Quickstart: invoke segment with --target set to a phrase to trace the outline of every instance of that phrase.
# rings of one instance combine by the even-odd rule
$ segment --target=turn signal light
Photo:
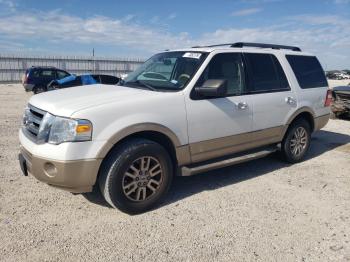
[[[89,125],[77,125],[76,128],[76,132],[78,133],[82,133],[91,131],[91,126]]]

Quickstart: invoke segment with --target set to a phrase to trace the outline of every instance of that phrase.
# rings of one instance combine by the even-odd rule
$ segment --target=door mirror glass
[[[206,80],[201,87],[196,87],[195,89],[196,93],[200,95],[200,96],[209,97],[221,97],[226,96],[227,92],[227,80],[225,79],[208,79],[210,80]]]

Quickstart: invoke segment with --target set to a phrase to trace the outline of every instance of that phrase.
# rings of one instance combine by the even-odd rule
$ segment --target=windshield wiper
[[[150,90],[153,91],[158,91],[157,89],[150,85],[142,81],[138,80],[130,82],[125,82],[125,84],[131,83],[131,84],[135,83],[143,87],[145,87]]]

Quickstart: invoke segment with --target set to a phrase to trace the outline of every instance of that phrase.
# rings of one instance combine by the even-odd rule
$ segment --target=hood
[[[96,85],[81,86],[57,90],[32,96],[28,103],[33,106],[56,115],[69,117],[76,112],[85,109],[104,104],[113,103],[120,101],[124,102],[128,99],[133,100],[159,95],[161,93],[152,91],[122,86],[95,84]]]

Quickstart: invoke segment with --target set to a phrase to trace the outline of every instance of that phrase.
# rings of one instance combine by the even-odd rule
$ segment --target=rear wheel
[[[310,146],[311,134],[311,129],[309,123],[303,119],[299,119],[292,123],[292,124],[289,128],[282,142],[281,146],[281,150],[284,157],[288,162],[292,163],[296,163],[302,161],[306,154]]]
[[[173,175],[171,170],[173,170],[171,160],[166,150],[159,144],[149,140],[143,139],[132,139],[125,142],[114,150],[108,157],[102,167],[99,178],[99,183],[102,194],[108,203],[112,206],[130,214],[134,214],[144,212],[155,206],[164,196],[167,192],[171,184]]]

